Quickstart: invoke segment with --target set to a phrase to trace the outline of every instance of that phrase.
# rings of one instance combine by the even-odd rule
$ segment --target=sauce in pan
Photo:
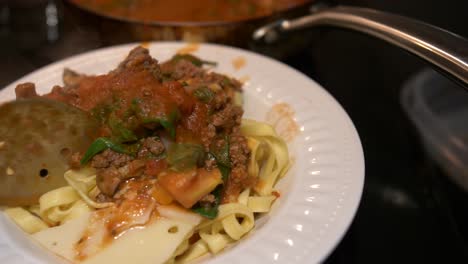
[[[149,22],[153,21],[176,22],[202,22],[225,21],[237,21],[270,15],[276,12],[286,10],[301,5],[311,0],[70,0],[80,6],[96,12],[102,14],[114,17]]]

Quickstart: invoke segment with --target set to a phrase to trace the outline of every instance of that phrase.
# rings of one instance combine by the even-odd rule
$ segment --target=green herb
[[[167,155],[167,160],[171,168],[177,171],[181,171],[193,168],[197,166],[198,164],[202,164],[205,158],[205,152],[203,146],[198,144],[186,143],[173,143],[169,148]]]
[[[151,73],[154,78],[161,82],[163,81],[164,77],[161,71],[160,67],[158,67],[153,64],[147,63],[149,62],[144,62],[143,65],[144,69],[145,69]]]
[[[148,116],[148,114],[143,112],[140,106],[141,102],[141,99],[133,99],[131,107],[137,118],[144,124],[149,124],[153,123],[160,124],[169,134],[173,138],[175,138],[176,132],[176,122],[180,119],[180,114],[179,109],[175,108],[170,112],[168,116]]]
[[[129,129],[125,127],[124,123],[118,118],[114,115],[111,114],[111,115],[107,123],[112,132],[112,138],[116,141],[121,143],[132,142],[138,140],[137,136]]]
[[[177,121],[180,117],[180,113],[177,108],[176,110],[175,108],[167,117],[143,118],[143,123],[147,124],[152,123],[158,123],[168,132],[171,137],[171,138],[175,138],[176,132],[176,123]]]
[[[216,66],[217,64],[216,62],[203,60],[195,56],[188,54],[178,54],[174,56],[173,56],[171,60],[171,61],[176,62],[180,61],[181,60],[186,60],[190,62],[194,65],[198,67],[202,67],[203,65],[207,65]]]
[[[231,168],[224,166],[218,163],[218,169],[220,170],[222,177],[223,182],[226,182],[228,179],[231,172]]]
[[[169,133],[172,138],[175,138],[176,132],[176,123],[180,118],[181,115],[179,110],[176,107],[169,115],[167,122],[161,123],[161,124]]]
[[[101,123],[104,123],[108,118],[113,109],[112,105],[108,104],[104,104],[106,105],[99,105],[95,107],[91,110],[91,115],[95,118]]]
[[[218,168],[222,175],[223,182],[226,183],[229,177],[231,170],[231,163],[229,153],[229,138],[226,134],[224,137],[224,144],[218,147],[216,143],[213,143],[210,149],[209,157],[216,159]],[[195,212],[201,215],[210,219],[214,219],[218,214],[218,210],[221,199],[221,194],[223,189],[223,185],[219,185],[211,194],[215,196],[215,202],[209,206],[198,203],[191,209]]]
[[[133,112],[137,112],[135,111],[139,110],[139,104],[140,104],[142,100],[139,98],[133,98],[131,102],[131,108]]]
[[[84,165],[88,163],[94,156],[107,149],[110,149],[116,152],[120,153],[127,154],[127,152],[124,147],[119,144],[114,142],[107,138],[102,137],[97,139],[90,145],[83,157],[80,164]]]
[[[214,94],[212,90],[205,86],[204,86],[195,90],[193,93],[194,96],[204,103],[208,103],[214,98]]]
[[[202,204],[198,203],[193,207],[192,206],[192,211],[201,215],[207,218],[212,219],[216,218],[218,214],[218,210],[221,199],[222,186],[220,185],[210,194],[214,195],[215,199],[214,203],[208,206],[200,205]]]
[[[229,153],[229,138],[226,134],[224,137],[224,144],[220,145],[219,145],[215,143],[211,144],[210,149],[210,153],[213,155],[217,162],[218,166],[221,165],[228,168],[231,168],[231,163]]]

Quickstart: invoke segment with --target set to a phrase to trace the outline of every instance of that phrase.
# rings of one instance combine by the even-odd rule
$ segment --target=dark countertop
[[[410,76],[425,67],[424,63],[398,49],[360,34],[334,29],[320,29],[309,32],[312,43],[310,48],[300,50],[281,60],[310,76],[328,90],[343,106],[355,124],[361,138],[366,158],[366,180],[361,204],[352,225],[343,240],[325,263],[463,263],[468,261],[468,195],[450,181],[424,152],[416,131],[403,112],[399,102],[399,93],[403,82]],[[46,12],[54,12],[53,8],[46,9],[47,0],[31,1],[0,1],[0,88],[32,71],[57,60],[106,45],[97,31],[81,27],[66,15],[60,2],[56,0],[58,24],[54,26],[54,21],[48,21],[51,26],[47,26]],[[442,2],[433,0],[394,1],[345,0],[336,2],[364,6],[390,11],[420,19],[468,37],[468,20],[466,13],[468,2],[454,0]],[[29,2],[27,8],[17,2]]]

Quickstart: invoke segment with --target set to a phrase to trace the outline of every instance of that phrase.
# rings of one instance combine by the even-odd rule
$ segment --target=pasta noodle
[[[14,222],[18,224],[25,232],[32,234],[45,229],[51,226],[60,225],[70,220],[75,219],[97,208],[103,208],[112,204],[96,203],[90,198],[89,193],[95,189],[96,185],[96,180],[92,170],[88,169],[75,171],[71,170],[66,172],[64,176],[70,186],[63,187],[47,192],[39,198],[39,205],[30,206],[28,210],[20,207],[7,209],[6,212]]]
[[[259,182],[254,189],[258,194],[263,196],[272,194],[273,187],[280,178],[284,176],[289,168],[289,156],[286,143],[280,138],[277,135],[274,129],[270,125],[252,120],[244,119],[241,125],[241,133],[248,138],[248,142],[252,152],[250,164],[250,173],[254,175],[258,173]]]
[[[269,196],[264,196],[260,197],[256,196],[249,197],[248,200],[247,206],[255,213],[265,213],[269,212],[272,204],[276,199],[276,196],[271,195]]]
[[[48,228],[49,226],[43,221],[39,218],[32,214],[28,211],[20,207],[15,207],[17,208],[10,208],[5,210],[5,213],[21,228],[26,232],[30,234],[32,234]]]
[[[208,253],[209,249],[207,243],[202,239],[200,239],[188,248],[188,249],[181,257],[177,259],[177,263],[186,263],[196,259]]]
[[[113,205],[113,203],[98,203],[91,199],[92,195],[97,193],[96,182],[96,176],[94,170],[88,168],[78,170],[70,170],[65,173],[64,177],[68,184],[76,191],[83,201],[91,207],[98,209],[108,207]]]
[[[40,197],[39,202],[39,212],[41,217],[45,221],[54,225],[63,223],[74,203],[80,199],[80,197],[74,189],[70,186],[66,186],[49,192]]]
[[[238,203],[245,205],[247,205],[249,196],[250,196],[251,191],[249,187],[248,189],[244,190],[239,196],[238,199]]]

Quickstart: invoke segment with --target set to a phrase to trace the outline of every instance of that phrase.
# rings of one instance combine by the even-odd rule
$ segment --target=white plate
[[[364,181],[364,159],[359,137],[350,119],[338,103],[319,85],[299,72],[277,61],[243,50],[211,44],[202,44],[195,53],[204,59],[219,62],[215,70],[239,78],[249,78],[244,87],[246,117],[262,120],[275,103],[284,102],[292,106],[295,112],[295,120],[299,127],[300,133],[290,145],[290,151],[296,162],[288,174],[278,185],[281,196],[272,213],[262,218],[254,232],[234,247],[215,257],[208,259],[208,263],[314,263],[323,261],[339,242],[352,221],[360,200]],[[83,73],[94,74],[106,73],[117,65],[136,44],[101,49],[76,56],[51,64],[24,77],[5,88],[0,93],[1,102],[14,98],[14,87],[20,82],[35,82],[39,93],[48,92],[54,84],[62,84],[61,77],[63,69],[67,67]],[[50,255],[33,243],[8,219],[2,214],[0,218],[0,263],[51,263]],[[161,61],[166,60],[187,44],[162,42],[149,45],[151,55]],[[235,70],[232,61],[239,58],[244,58],[246,62],[245,67]]]

